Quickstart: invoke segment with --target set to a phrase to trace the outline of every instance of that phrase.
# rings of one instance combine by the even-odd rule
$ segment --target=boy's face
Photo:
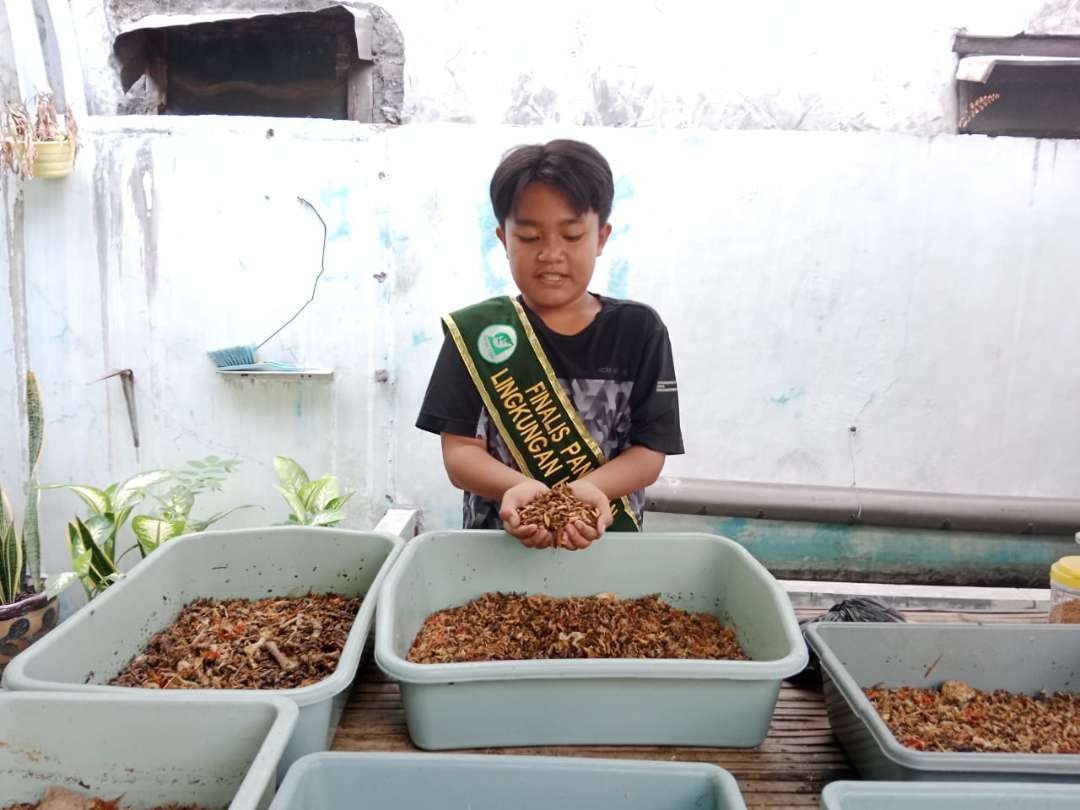
[[[534,182],[526,186],[518,201],[517,209],[508,216],[504,227],[497,228],[497,235],[505,246],[514,280],[530,307],[537,311],[561,309],[577,302],[585,295],[594,271],[595,260],[601,253],[611,231],[611,224],[600,226],[597,214],[593,209],[579,215],[560,192],[544,183]]]

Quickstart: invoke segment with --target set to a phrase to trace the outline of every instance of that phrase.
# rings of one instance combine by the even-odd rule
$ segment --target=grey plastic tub
[[[1076,810],[1080,805],[1080,786],[1054,785],[1027,783],[955,783],[869,782],[842,781],[829,784],[822,793],[821,810]]]
[[[739,545],[727,539],[703,534],[611,534],[584,551],[529,550],[503,532],[431,532],[411,541],[389,575],[379,599],[375,655],[382,670],[400,681],[409,734],[417,746],[428,749],[559,744],[653,744],[752,747],[766,737],[782,679],[803,669],[808,657],[788,598],[770,574]],[[408,663],[406,654],[426,617],[434,611],[459,605],[490,591],[541,593],[557,596],[589,595],[610,590],[623,598],[658,593],[678,608],[714,613],[732,624],[752,661],[707,661],[592,659],[426,664]]]
[[[1046,625],[825,624],[809,625],[806,638],[821,658],[826,704],[832,728],[862,777],[887,780],[1044,781],[1080,781],[1080,754],[1029,754],[922,752],[901,746],[861,689],[878,685],[936,688],[945,680],[960,680],[979,690],[1003,689],[1030,694],[1046,691],[1076,691],[1080,686],[1080,635],[1074,627]]]
[[[369,754],[335,752],[309,755],[293,765],[272,806],[272,810],[429,810],[436,807],[446,810],[609,810],[742,810],[745,806],[734,778],[726,770],[707,764],[540,757],[412,754]]]
[[[278,690],[228,690],[232,696],[275,695],[291,698],[301,708],[297,727],[280,766],[280,776],[299,755],[327,749],[356,674],[377,603],[377,593],[386,572],[400,551],[403,541],[390,535],[324,528],[271,527],[195,534],[171,540],[147,558],[126,577],[12,661],[4,673],[3,684],[8,689],[141,694],[145,690],[107,685],[109,679],[118,673],[154,634],[172,623],[184,605],[197,598],[256,598],[303,595],[310,591],[348,595],[366,594],[336,669],[330,677],[306,687]],[[199,694],[209,690],[193,690],[188,694]]]
[[[110,800],[122,795],[124,808],[145,808],[171,802],[234,810],[260,810],[268,806],[274,793],[275,770],[297,720],[298,710],[293,702],[280,698],[239,699],[221,695],[79,695],[59,693],[8,692],[0,695],[0,802],[37,802],[48,785],[54,784]]]

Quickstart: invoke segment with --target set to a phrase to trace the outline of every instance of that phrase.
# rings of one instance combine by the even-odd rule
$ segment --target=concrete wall
[[[677,0],[637,3],[552,0],[526,15],[501,0],[388,0],[378,4],[351,2],[346,4],[384,10],[400,29],[405,43],[405,120],[416,123],[439,121],[526,125],[547,124],[707,128],[718,129],[881,130],[926,134],[952,132],[955,124],[953,33],[961,27],[978,34],[1010,35],[1026,29],[1048,34],[1080,31],[1080,14],[1073,0],[925,0],[890,6],[847,0],[821,5],[792,0],[738,4]],[[72,0],[95,112],[111,115],[117,108],[119,88],[111,58],[111,41],[118,27],[162,9],[155,0]],[[328,0],[172,0],[168,13],[219,10],[309,9],[329,5]]]
[[[486,200],[486,182],[500,152],[523,139],[544,139],[556,130],[422,124],[384,131],[336,122],[274,122],[228,119],[96,119],[76,176],[60,183],[30,183],[8,214],[8,275],[0,335],[0,403],[16,414],[18,372],[29,366],[40,374],[49,421],[42,480],[104,484],[143,468],[174,465],[208,453],[240,456],[245,462],[227,496],[205,504],[260,502],[269,511],[236,515],[231,525],[283,519],[268,462],[274,453],[292,454],[313,472],[334,470],[355,490],[352,525],[367,525],[390,500],[423,504],[431,526],[458,522],[458,498],[440,471],[437,439],[411,428],[439,342],[440,312],[512,288]],[[727,478],[1031,495],[1074,495],[1080,487],[1079,369],[1070,361],[1080,340],[1075,310],[1080,241],[1075,234],[1075,177],[1080,169],[1080,144],[948,136],[933,139],[875,133],[705,132],[559,128],[558,133],[588,137],[608,154],[619,176],[613,238],[597,270],[595,290],[652,302],[670,324],[680,382],[688,454],[669,463],[672,473]],[[316,203],[331,228],[326,272],[312,307],[266,348],[270,357],[335,367],[334,381],[233,381],[215,374],[205,350],[263,338],[306,298],[318,266],[321,228],[296,195]],[[135,370],[142,449],[134,450],[119,381],[90,382],[114,366]],[[45,506],[51,564],[64,561],[60,530],[77,505],[70,494],[47,493]],[[19,481],[23,443],[21,417],[2,437],[0,480]]]
[[[711,12],[685,0],[636,5],[554,3],[527,27],[495,2],[401,2],[381,4],[404,34],[407,126],[388,130],[337,122],[238,119],[92,118],[74,177],[58,183],[0,181],[0,448],[0,480],[17,491],[26,457],[20,377],[30,367],[41,376],[48,422],[42,480],[100,484],[209,453],[245,459],[229,493],[206,501],[198,513],[245,501],[268,508],[231,517],[229,525],[282,520],[269,463],[274,452],[293,455],[313,472],[335,471],[357,492],[350,525],[367,526],[389,500],[423,504],[431,526],[458,522],[458,497],[441,474],[437,440],[411,427],[439,341],[438,315],[449,308],[512,289],[486,198],[487,181],[501,151],[517,143],[567,135],[587,138],[608,153],[619,180],[612,241],[598,269],[595,290],[652,302],[670,324],[680,379],[688,454],[668,465],[671,473],[725,478],[1029,495],[1075,495],[1080,487],[1076,310],[1080,243],[1074,222],[1080,143],[949,136],[953,26],[995,35],[1041,26],[1062,32],[1075,22],[1076,3],[919,2],[892,13],[845,1],[825,15],[793,2]],[[334,380],[237,382],[215,375],[205,350],[261,339],[306,299],[317,267],[321,228],[295,196],[315,202],[331,227],[326,274],[310,309],[266,349],[270,357],[335,367]],[[146,10],[137,4],[73,1],[91,104],[102,110],[115,101],[110,51],[114,27]],[[48,567],[66,563],[62,526],[78,508],[73,495],[49,492],[44,503]],[[135,370],[142,448],[134,450],[119,381],[92,382],[113,367]]]

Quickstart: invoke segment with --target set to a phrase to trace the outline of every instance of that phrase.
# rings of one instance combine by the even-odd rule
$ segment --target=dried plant
[[[9,102],[0,107],[0,169],[7,169],[20,178],[32,178],[35,158],[38,144],[51,141],[71,141],[78,151],[78,125],[69,107],[63,113],[64,124],[60,124],[60,118],[53,95],[48,92],[37,95],[32,116],[26,105],[19,102]]]
[[[966,110],[960,117],[958,123],[958,127],[962,130],[967,128],[976,117],[996,102],[1001,98],[1001,93],[993,93],[985,94],[974,99],[968,104]]]
[[[892,688],[881,685],[863,691],[902,746],[921,751],[952,752],[989,752],[1067,754],[1080,754],[1080,695],[1068,692],[1042,693],[1034,695],[1015,693],[1002,689],[991,691],[978,690],[958,681],[944,681],[938,689],[925,689],[907,686]]]
[[[705,613],[691,613],[671,606],[655,595],[623,600],[610,592],[584,597],[487,593],[466,605],[438,611],[427,618],[410,649],[408,660],[419,663],[588,658],[621,658],[749,660],[738,641],[734,628],[724,626],[716,617]]]
[[[549,530],[556,538],[556,547],[561,540],[567,526],[579,520],[588,525],[595,525],[599,516],[598,511],[572,494],[566,484],[559,484],[520,509],[518,514],[522,525],[535,525]]]

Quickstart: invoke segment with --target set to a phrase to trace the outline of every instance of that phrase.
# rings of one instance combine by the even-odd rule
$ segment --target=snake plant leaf
[[[29,466],[27,499],[23,517],[22,552],[25,556],[26,568],[31,589],[37,591],[41,586],[40,577],[41,561],[39,519],[40,492],[38,478],[38,463],[40,458],[44,435],[44,419],[40,393],[34,372],[28,371],[26,375],[26,412],[28,427],[28,448]]]
[[[17,535],[12,507],[5,493],[0,489],[0,604],[11,604],[22,590],[23,561],[22,548]]]

